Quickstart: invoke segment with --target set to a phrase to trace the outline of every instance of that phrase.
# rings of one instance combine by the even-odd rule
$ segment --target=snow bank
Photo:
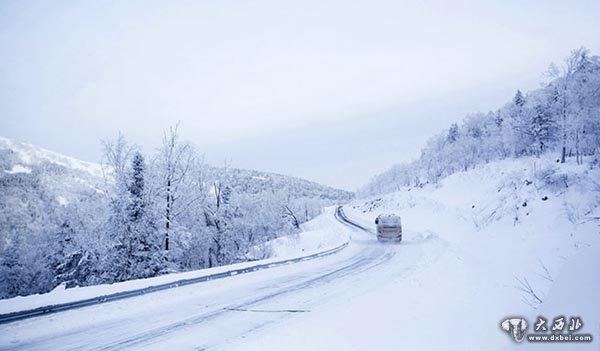
[[[309,222],[302,225],[303,232],[281,237],[268,243],[272,257],[286,257],[325,250],[338,246],[348,241],[348,237],[346,233],[341,231],[331,231],[329,224],[333,215],[333,208],[330,208],[325,211],[325,215],[320,216]]]
[[[345,231],[331,230],[335,226],[333,214],[335,207],[329,207],[324,210],[322,215],[318,216],[312,220],[301,225],[302,232],[280,237],[255,247],[250,250],[246,257],[252,260],[259,260],[267,257],[272,258],[279,258],[310,254],[330,249],[338,246],[348,241],[349,237]]]

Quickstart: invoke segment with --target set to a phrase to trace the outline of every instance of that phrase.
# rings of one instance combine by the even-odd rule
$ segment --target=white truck
[[[396,241],[400,242],[402,239],[402,229],[401,220],[400,216],[393,214],[380,214],[375,220],[376,227],[377,231],[377,239],[380,241]]]

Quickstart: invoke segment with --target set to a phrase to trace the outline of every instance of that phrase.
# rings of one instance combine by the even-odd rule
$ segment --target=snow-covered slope
[[[210,174],[218,174],[220,179],[225,179],[236,189],[247,194],[258,194],[271,193],[274,191],[281,191],[287,193],[292,194],[292,197],[300,197],[317,198],[323,200],[330,200],[339,203],[343,203],[352,199],[355,195],[348,191],[337,189],[317,183],[300,178],[275,173],[234,168],[223,168],[215,167],[210,169]]]
[[[57,205],[65,205],[73,196],[77,196],[82,192],[102,192],[102,184],[104,180],[102,168],[99,164],[87,162],[66,156],[26,143],[0,137],[0,178],[4,180],[4,184],[10,184],[12,178],[29,179],[36,179],[42,187],[52,195]]]
[[[417,321],[416,334],[421,336],[426,328],[451,338],[454,344],[475,349],[490,348],[498,338],[508,338],[498,327],[500,320],[508,316],[524,316],[533,322],[540,313],[551,319],[560,315],[581,316],[587,323],[585,332],[597,335],[600,330],[600,306],[594,297],[600,289],[597,278],[600,274],[600,265],[579,263],[575,272],[566,267],[584,258],[600,257],[600,170],[572,164],[557,164],[551,159],[523,158],[492,163],[473,170],[449,176],[438,185],[421,188],[406,188],[388,195],[355,202],[346,212],[368,224],[381,212],[396,212],[402,216],[406,240],[410,241],[414,233],[433,232],[448,245],[446,252],[436,265],[420,273],[415,282],[416,286],[397,291],[402,300],[410,299],[417,307],[401,311],[406,319]],[[526,291],[525,284],[529,284],[542,303]],[[466,335],[460,333],[458,326],[472,330]],[[379,332],[393,332],[387,327]],[[415,338],[413,346],[420,345]],[[440,340],[439,347],[446,348]]]
[[[105,180],[99,165],[78,160],[25,143],[0,138],[0,251],[8,243],[28,238],[30,242],[42,246],[46,244],[42,239],[44,233],[50,232],[65,221],[67,207],[73,204],[86,204],[90,209],[90,216],[99,218],[100,212],[96,212],[105,201]]]
[[[70,157],[26,143],[0,137],[0,150],[11,153],[15,156],[14,161],[20,163],[26,167],[38,165],[45,163],[53,164],[74,170],[84,172],[97,177],[102,177],[102,170],[99,164],[83,161]]]

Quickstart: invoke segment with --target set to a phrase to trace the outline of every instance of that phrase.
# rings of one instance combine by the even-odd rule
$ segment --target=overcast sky
[[[485,5],[483,1],[251,1],[0,1],[0,135],[24,141],[89,161],[100,160],[100,140],[113,137],[120,131],[148,152],[158,145],[164,129],[180,120],[183,137],[196,144],[208,161],[293,175],[352,190],[394,163],[415,158],[427,138],[470,112],[494,110],[511,98],[517,88],[525,90],[537,88],[550,61],[561,62],[571,50],[583,45],[600,55],[600,1],[498,1]]]

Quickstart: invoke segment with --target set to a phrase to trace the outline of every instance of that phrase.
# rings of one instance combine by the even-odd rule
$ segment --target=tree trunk
[[[170,176],[168,176],[166,193],[167,192],[166,214],[165,215],[166,219],[165,228],[166,229],[165,236],[165,250],[168,251],[169,249],[169,234],[171,218],[171,181]]]
[[[566,161],[566,155],[567,133],[567,95],[566,97],[567,92],[567,88],[566,83],[564,83],[565,85],[563,89],[562,104],[561,115],[562,113],[562,148],[561,163],[565,163]]]
[[[211,268],[214,267],[213,256],[214,256],[212,247],[209,247],[208,257],[209,263],[209,267],[207,268]]]
[[[292,224],[296,229],[300,229],[299,221],[291,209],[286,205],[284,205],[284,209],[286,210],[287,214],[292,220]]]

